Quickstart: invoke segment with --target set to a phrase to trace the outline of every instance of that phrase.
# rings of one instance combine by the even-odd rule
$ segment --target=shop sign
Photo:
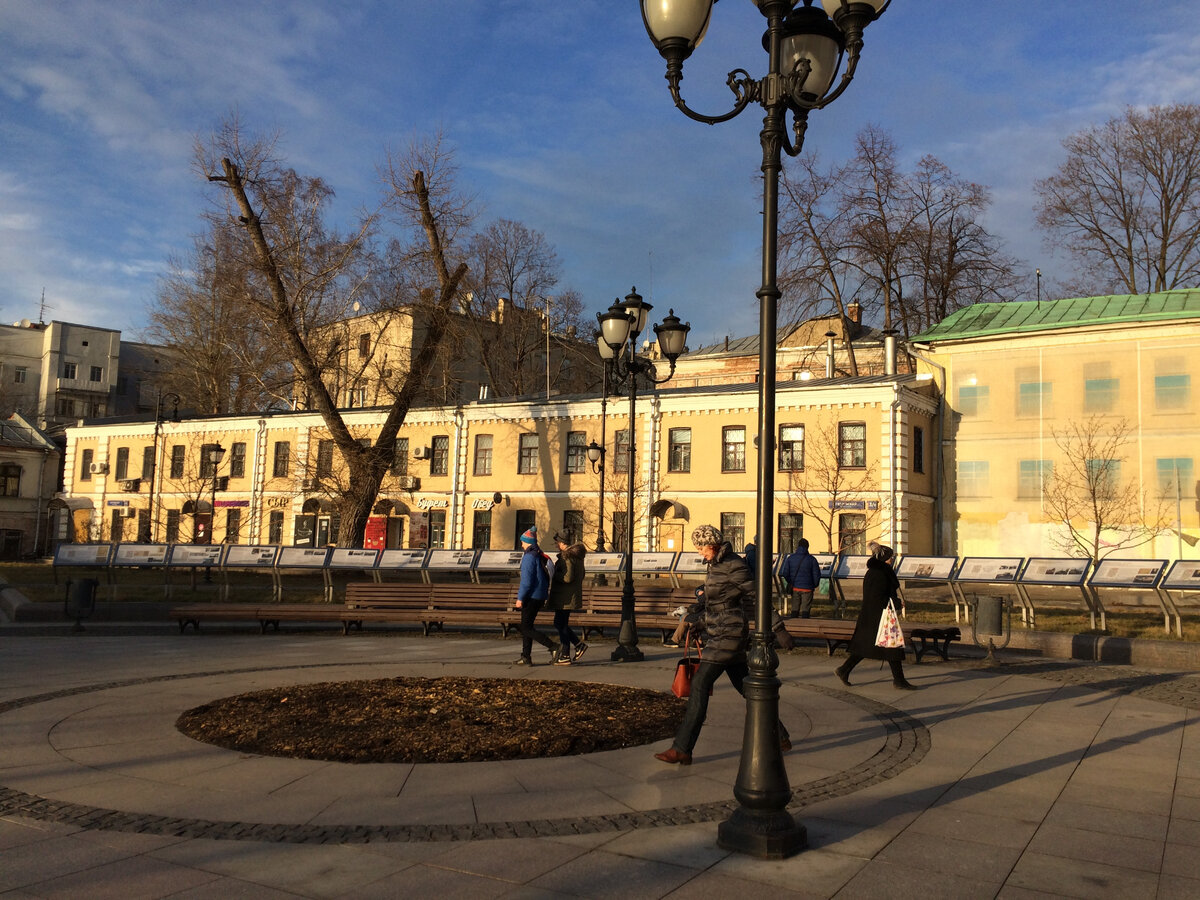
[[[417,506],[421,509],[437,509],[448,508],[448,500],[444,498],[422,498],[417,502]]]

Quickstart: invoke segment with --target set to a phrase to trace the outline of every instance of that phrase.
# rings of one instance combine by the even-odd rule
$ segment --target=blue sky
[[[50,318],[116,327],[136,338],[170,255],[186,252],[210,187],[191,168],[192,142],[235,110],[250,129],[282,132],[282,153],[297,171],[321,176],[337,190],[335,218],[376,202],[375,168],[386,148],[441,130],[457,151],[463,184],[478,195],[485,220],[506,217],[543,232],[560,254],[564,286],[578,290],[597,311],[634,285],[664,314],[668,306],[693,324],[692,345],[758,330],[755,291],[760,281],[759,109],[715,128],[692,122],[673,109],[663,78],[664,65],[645,34],[635,0],[523,0],[287,1],[0,0],[0,322],[36,317],[43,288]],[[1066,262],[1047,253],[1034,227],[1032,184],[1059,164],[1063,137],[1138,105],[1200,101],[1200,29],[1193,0],[1036,5],[984,0],[898,0],[868,31],[858,76],[842,99],[811,116],[806,148],[828,162],[846,157],[856,131],[870,122],[891,132],[907,165],[930,152],[961,176],[991,186],[995,200],[989,223],[1011,253],[1050,279],[1067,277]],[[683,96],[698,110],[718,114],[729,106],[725,74],[738,66],[763,75],[762,17],[747,0],[721,0],[705,42],[684,67]]]

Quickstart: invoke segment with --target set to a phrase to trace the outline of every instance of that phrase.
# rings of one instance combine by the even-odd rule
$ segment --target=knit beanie
[[[715,546],[719,547],[723,542],[723,538],[721,532],[716,528],[710,525],[701,525],[694,530],[691,536],[693,544],[698,548],[705,546]]]
[[[537,527],[534,525],[521,535],[520,540],[523,544],[532,545],[537,544]]]

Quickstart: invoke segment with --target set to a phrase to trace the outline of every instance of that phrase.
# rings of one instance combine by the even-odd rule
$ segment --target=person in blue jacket
[[[551,652],[551,662],[559,656],[560,643],[552,640],[535,628],[535,618],[545,603],[548,596],[550,579],[546,563],[548,559],[538,545],[536,525],[531,527],[520,537],[523,553],[520,566],[520,577],[517,600],[521,613],[519,629],[522,636],[522,652],[515,665],[532,665],[532,644],[535,640]]]
[[[820,566],[816,559],[809,552],[809,543],[807,539],[801,538],[798,543],[797,550],[787,557],[780,569],[780,576],[791,595],[791,607],[793,618],[798,610],[801,618],[809,618],[815,590],[819,585],[821,577]]]

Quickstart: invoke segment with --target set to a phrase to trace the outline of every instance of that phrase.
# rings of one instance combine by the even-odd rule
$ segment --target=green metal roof
[[[913,342],[928,343],[960,341],[984,337],[1130,322],[1170,321],[1200,318],[1200,290],[1174,290],[1149,294],[1104,296],[1046,301],[1018,301],[994,303],[979,303],[955,312],[939,323],[912,338]]]

